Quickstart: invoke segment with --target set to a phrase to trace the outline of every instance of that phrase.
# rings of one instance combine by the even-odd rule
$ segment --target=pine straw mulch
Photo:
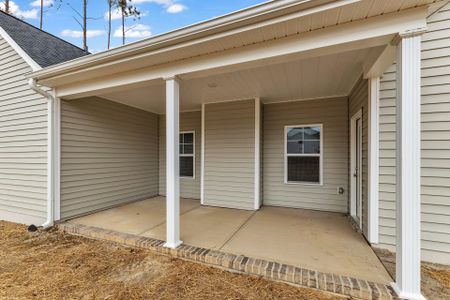
[[[0,298],[19,299],[206,299],[334,299],[338,296],[314,290],[300,288],[285,284],[268,281],[260,278],[232,273],[198,264],[154,254],[146,250],[124,247],[108,242],[87,239],[62,233],[56,230],[42,231],[35,234],[28,233],[25,226],[0,221]]]
[[[450,266],[441,265],[429,263],[422,263],[421,270],[422,288],[422,292],[424,296],[428,299],[450,299]],[[374,248],[375,252],[382,262],[392,277],[395,278],[395,254],[389,251],[382,249]]]

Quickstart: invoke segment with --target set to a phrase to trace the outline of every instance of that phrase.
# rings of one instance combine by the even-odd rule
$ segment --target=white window
[[[285,183],[297,183],[318,184],[322,184],[322,141],[323,135],[322,128],[322,124],[316,124],[312,125],[285,126]]]
[[[180,135],[179,154],[180,152],[180,177],[187,178],[195,178],[195,131],[190,131],[188,132],[181,132]]]

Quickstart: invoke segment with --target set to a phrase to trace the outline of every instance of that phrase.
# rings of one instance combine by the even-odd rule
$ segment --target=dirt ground
[[[342,298],[327,293],[264,280],[260,278],[232,273],[189,262],[154,254],[146,250],[123,247],[112,243],[87,239],[64,234],[55,230],[41,232],[34,234],[28,233],[25,226],[0,221],[0,299],[306,299],[317,300]]]
[[[422,263],[421,274],[422,283],[421,286],[423,295],[428,299],[450,299],[450,266],[446,266],[428,263]],[[374,249],[374,250],[392,277],[395,278],[395,254],[386,250],[380,249]]]

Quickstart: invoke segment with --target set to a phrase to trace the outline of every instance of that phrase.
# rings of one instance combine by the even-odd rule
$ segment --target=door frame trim
[[[361,230],[362,228],[362,167],[362,137],[363,135],[361,131],[361,136],[360,159],[361,160],[359,172],[359,185],[360,191],[359,208],[357,213],[356,209],[357,205],[356,200],[356,187],[353,183],[353,170],[356,168],[354,159],[356,154],[356,120],[360,118],[361,125],[361,129],[363,128],[362,109],[360,109],[351,117],[350,124],[350,140],[351,138],[350,147],[350,170],[349,174],[350,178],[350,213],[353,218],[357,223]],[[358,216],[358,212],[359,214],[359,219]]]

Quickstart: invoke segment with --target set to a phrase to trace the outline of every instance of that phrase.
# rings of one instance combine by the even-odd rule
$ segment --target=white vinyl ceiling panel
[[[260,97],[264,103],[270,102],[340,96],[347,96],[362,72],[362,64],[370,49],[363,49],[354,51],[272,65],[238,71],[200,78],[181,80],[181,111],[199,110],[202,103],[208,103],[222,101]],[[163,83],[158,85],[136,88],[124,91],[101,95],[102,97],[131,106],[157,113],[164,113],[165,91]],[[211,88],[210,85],[217,85]]]

